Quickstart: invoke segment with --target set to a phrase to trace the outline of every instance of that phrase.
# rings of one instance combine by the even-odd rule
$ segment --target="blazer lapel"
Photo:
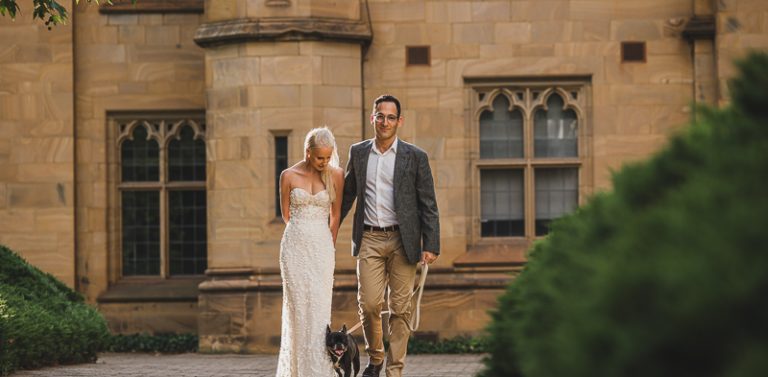
[[[357,180],[358,187],[363,188],[358,192],[361,192],[364,196],[366,187],[367,168],[368,161],[373,143],[370,139],[367,144],[363,145],[356,157],[356,163],[358,173]]]
[[[397,198],[400,185],[410,158],[410,151],[406,144],[400,140],[398,143],[398,149],[396,153],[395,162],[393,182],[394,190],[394,197]]]

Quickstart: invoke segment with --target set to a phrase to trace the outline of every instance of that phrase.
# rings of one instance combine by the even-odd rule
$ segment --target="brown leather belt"
[[[384,232],[391,232],[398,231],[399,229],[399,225],[395,225],[384,227],[380,227],[368,225],[364,225],[364,229],[365,231]]]

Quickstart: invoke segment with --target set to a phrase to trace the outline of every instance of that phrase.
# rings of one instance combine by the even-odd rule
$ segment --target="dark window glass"
[[[538,110],[535,115],[534,126],[534,157],[578,157],[577,142],[578,142],[577,135],[578,121],[574,111],[564,109],[564,103],[561,97],[556,94],[552,94],[547,101],[547,108]]]
[[[554,220],[576,209],[578,205],[578,168],[536,168],[535,175],[536,236],[546,235],[549,231],[550,223]]]
[[[190,126],[186,126],[181,129],[179,137],[170,141],[168,148],[168,176],[169,181],[205,181],[206,177],[206,154],[204,141],[200,139],[194,140],[194,130]]]
[[[480,158],[486,159],[505,158],[523,158],[523,116],[519,110],[510,111],[509,108],[510,103],[505,96],[501,95],[495,98],[493,102],[493,111],[484,111],[480,117]]]
[[[199,275],[204,273],[207,266],[206,194],[205,190],[175,190],[169,192],[169,275]]]
[[[133,182],[159,181],[159,147],[157,142],[152,139],[147,141],[147,130],[143,125],[139,125],[133,131],[132,136],[133,140],[128,139],[124,141],[121,146],[121,156],[122,182]]]
[[[123,229],[122,240],[123,276],[142,275],[158,275],[160,271],[160,216],[159,191],[122,191],[122,223]]]
[[[524,204],[523,171],[519,169],[496,169],[492,170],[481,170],[481,236],[486,237],[524,236]]]
[[[288,140],[287,136],[276,136],[275,139],[275,202],[275,213],[276,217],[281,217],[279,180],[281,172],[288,167]]]

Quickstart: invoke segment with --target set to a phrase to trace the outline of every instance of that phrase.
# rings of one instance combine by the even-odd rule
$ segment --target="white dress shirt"
[[[395,214],[394,191],[394,172],[398,141],[398,137],[395,140],[389,149],[381,153],[377,147],[375,141],[373,143],[367,165],[364,224],[381,227],[399,225]]]

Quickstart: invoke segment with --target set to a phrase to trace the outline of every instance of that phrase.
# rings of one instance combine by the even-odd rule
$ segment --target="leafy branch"
[[[44,21],[49,30],[55,25],[66,24],[69,17],[68,13],[65,7],[55,0],[33,0],[34,9],[33,10],[33,19],[40,19]],[[20,14],[20,8],[16,0],[0,0],[0,16],[10,16],[14,21],[18,12]],[[96,3],[97,5],[101,3],[112,5],[112,0],[85,0],[89,3]],[[75,4],[79,4],[80,0],[75,0]],[[131,0],[134,5],[137,0]]]

